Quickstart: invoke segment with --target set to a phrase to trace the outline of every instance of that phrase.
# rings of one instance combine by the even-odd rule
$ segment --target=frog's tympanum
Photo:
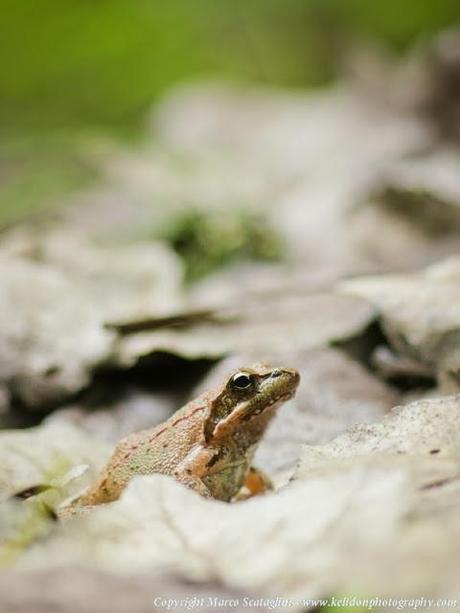
[[[244,368],[232,374],[223,385],[202,395],[179,410],[166,422],[152,429],[130,435],[120,442],[99,480],[70,506],[75,510],[116,500],[133,476],[159,473],[172,476],[180,482],[204,496],[229,501],[235,497],[244,485],[252,493],[258,493],[268,487],[267,479],[250,465],[256,447],[279,405],[293,396],[299,383],[299,375],[295,370],[286,368],[274,368],[259,364],[249,368]]]

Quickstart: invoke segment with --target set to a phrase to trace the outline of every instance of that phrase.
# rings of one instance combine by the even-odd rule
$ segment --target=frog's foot
[[[257,495],[273,489],[273,485],[271,479],[262,471],[252,466],[250,466],[245,479],[244,485],[249,491],[251,496]]]
[[[236,496],[233,499],[233,501],[242,501],[254,496],[262,494],[269,490],[273,490],[273,485],[271,479],[261,470],[251,466],[247,472],[243,486]]]

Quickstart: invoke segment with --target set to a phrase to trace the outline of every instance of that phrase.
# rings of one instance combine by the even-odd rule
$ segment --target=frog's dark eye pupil
[[[237,373],[232,379],[232,384],[233,388],[240,391],[247,390],[252,387],[253,382],[253,378],[249,375],[244,373]]]

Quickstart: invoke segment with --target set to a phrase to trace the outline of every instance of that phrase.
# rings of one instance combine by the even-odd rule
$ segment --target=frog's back
[[[79,505],[91,505],[116,500],[133,476],[158,473],[172,475],[177,465],[184,459],[191,449],[201,438],[203,430],[203,419],[207,404],[201,400],[190,403],[172,415],[170,419],[154,428],[129,435],[119,442],[100,479],[79,501]]]

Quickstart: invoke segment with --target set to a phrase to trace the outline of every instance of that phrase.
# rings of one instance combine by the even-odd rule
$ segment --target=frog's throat
[[[246,422],[259,415],[277,407],[294,396],[295,390],[286,391],[275,396],[268,402],[259,405],[255,405],[252,409],[250,408],[254,403],[250,400],[243,403],[229,415],[220,421],[215,427],[212,436],[213,439],[222,438],[231,434],[239,427],[242,422]]]

